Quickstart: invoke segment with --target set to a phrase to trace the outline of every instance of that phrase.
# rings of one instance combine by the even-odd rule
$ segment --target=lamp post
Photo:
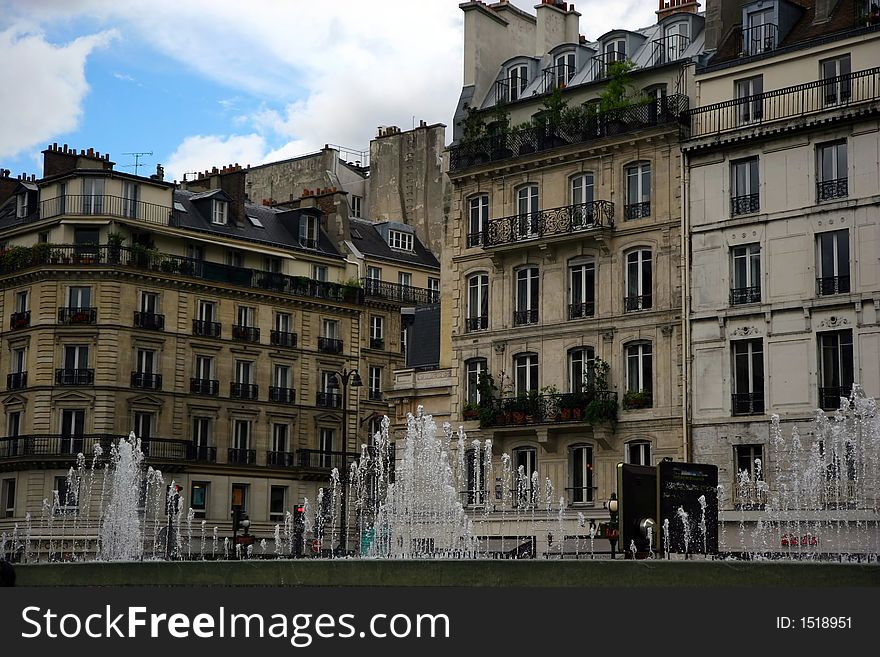
[[[615,552],[619,534],[618,517],[618,512],[619,506],[616,492],[612,492],[608,501],[607,506],[610,515],[609,530],[609,536],[608,536],[611,548],[611,559],[615,559]]]
[[[347,554],[347,493],[348,475],[347,458],[347,425],[348,403],[348,389],[349,383],[353,388],[362,387],[363,383],[357,370],[350,370],[344,368],[340,371],[334,371],[331,381],[337,389],[341,383],[342,390],[342,466],[339,479],[341,490],[340,499],[341,503],[340,524],[342,533],[340,546],[343,555]]]

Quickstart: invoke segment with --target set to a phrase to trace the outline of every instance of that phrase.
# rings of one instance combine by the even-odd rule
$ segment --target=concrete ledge
[[[414,587],[427,586],[484,587],[875,587],[880,586],[880,564],[704,561],[623,560],[521,561],[509,560],[438,561],[325,560],[255,560],[234,562],[189,562],[69,563],[16,565],[17,586],[249,586]]]

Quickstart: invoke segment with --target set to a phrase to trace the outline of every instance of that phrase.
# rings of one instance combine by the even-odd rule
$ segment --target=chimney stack
[[[699,4],[696,0],[659,0],[659,8],[656,13],[658,22],[668,16],[678,13],[692,13],[694,14],[698,12]]]

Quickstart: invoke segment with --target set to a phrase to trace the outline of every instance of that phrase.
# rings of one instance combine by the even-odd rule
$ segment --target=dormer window
[[[394,249],[409,251],[413,250],[414,241],[413,234],[400,231],[390,230],[389,233],[389,246]]]
[[[520,64],[512,67],[508,71],[508,101],[511,102],[518,100],[522,95],[528,84],[528,66],[524,64]]]
[[[567,85],[575,75],[576,71],[576,57],[574,52],[568,52],[559,55],[554,59],[555,69],[555,82],[557,87],[562,87]]]
[[[604,49],[606,65],[618,61],[623,61],[627,59],[626,48],[626,39],[616,39],[605,43]]]
[[[778,37],[778,28],[775,9],[773,3],[764,3],[770,6],[763,6],[753,11],[747,11],[743,23],[743,54],[748,55],[754,55],[773,50],[777,47]]]
[[[310,215],[303,215],[300,219],[300,226],[299,241],[301,246],[312,249],[316,249],[318,245],[318,228],[317,217]]]
[[[219,225],[226,225],[227,223],[228,202],[214,199],[212,209],[212,223]]]
[[[28,195],[26,192],[17,195],[16,202],[16,218],[25,218],[28,214]]]

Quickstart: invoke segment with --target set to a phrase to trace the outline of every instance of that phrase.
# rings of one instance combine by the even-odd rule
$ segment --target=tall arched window
[[[539,267],[526,267],[516,271],[516,308],[514,314],[514,326],[537,323],[539,315]]]
[[[647,408],[652,406],[653,400],[653,376],[652,343],[639,341],[627,344],[625,348],[626,374],[626,392],[623,404],[625,408]]]
[[[488,274],[484,273],[476,273],[467,277],[467,299],[466,332],[484,330],[488,328],[488,315],[489,291]]]
[[[574,52],[568,52],[557,55],[554,60],[555,66],[555,83],[557,87],[562,87],[568,84],[574,76],[576,72],[576,56]]]
[[[652,288],[653,280],[652,253],[650,249],[636,249],[626,254],[626,280],[625,311],[628,312],[649,309],[653,307]]]
[[[469,199],[468,205],[469,215],[468,220],[467,247],[481,246],[482,242],[483,232],[487,225],[489,214],[489,196],[486,194],[480,194]]]
[[[568,355],[568,372],[569,392],[575,393],[581,392],[592,384],[594,371],[595,359],[595,352],[594,348],[590,346],[580,347],[569,350]]]
[[[594,174],[591,172],[585,172],[576,175],[570,178],[570,201],[572,208],[572,228],[575,229],[590,226],[594,224],[594,209],[593,205],[594,197]]]
[[[626,203],[624,210],[624,220],[632,220],[650,216],[651,212],[651,162],[644,161],[634,163],[626,167],[624,171],[625,175]]]
[[[521,187],[517,191],[517,238],[526,238],[536,236],[539,232],[540,204],[538,185],[532,184]]]
[[[569,262],[569,305],[568,320],[591,317],[595,314],[595,263],[593,258],[579,258]]]
[[[538,360],[538,355],[534,353],[525,353],[514,356],[515,383],[517,395],[523,395],[539,389],[538,380],[539,369]]]

